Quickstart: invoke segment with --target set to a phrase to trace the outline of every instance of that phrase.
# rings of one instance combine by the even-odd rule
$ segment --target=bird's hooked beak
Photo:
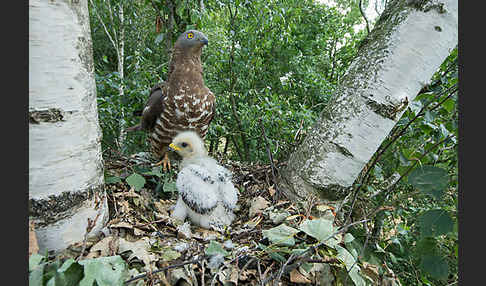
[[[206,36],[202,34],[201,34],[199,38],[199,41],[204,45],[208,45],[208,40]]]
[[[181,149],[173,143],[171,143],[168,148],[170,152],[171,151],[180,151]]]

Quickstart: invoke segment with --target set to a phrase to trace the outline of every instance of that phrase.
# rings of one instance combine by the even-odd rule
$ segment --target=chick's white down
[[[182,157],[181,169],[177,177],[176,186],[180,194],[171,217],[184,221],[188,216],[192,223],[208,229],[212,226],[218,229],[226,225],[230,225],[234,218],[233,209],[235,208],[237,200],[237,192],[231,180],[232,179],[231,172],[217,163],[217,161],[208,156],[202,140],[195,132],[187,131],[178,134],[173,140],[170,146],[173,149]]]

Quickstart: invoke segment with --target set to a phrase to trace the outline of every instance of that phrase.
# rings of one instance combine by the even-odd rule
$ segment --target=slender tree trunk
[[[124,17],[124,13],[123,0],[119,4],[119,17],[120,21],[119,34],[120,35],[117,48],[118,62],[118,71],[120,80],[119,91],[119,97],[121,100],[125,96],[124,91],[124,65],[125,43],[125,34]],[[120,126],[118,142],[119,148],[121,149],[123,148],[126,136],[125,127],[126,129],[125,114],[124,109],[125,108],[121,107],[121,115],[122,119],[120,122]],[[123,106],[123,104],[120,105]]]
[[[66,248],[69,244],[83,240],[86,230],[88,219],[97,221],[90,234],[97,234],[108,219],[108,209],[104,186],[103,168],[101,152],[101,131],[98,120],[91,37],[87,1],[62,1],[30,0],[29,5],[29,217],[35,224],[40,253],[50,250],[57,251]]]
[[[429,81],[436,70],[457,44],[458,37],[457,8],[457,0],[428,1],[407,5],[407,1],[396,0],[390,2],[359,51],[355,59],[339,82],[339,86],[332,99],[297,150],[289,157],[287,166],[281,169],[279,183],[281,188],[288,196],[296,198],[306,198],[310,194],[316,194],[326,201],[340,201],[347,195],[354,181],[421,88]]]
[[[93,0],[89,0],[91,4],[94,13],[103,27],[105,32],[117,55],[117,71],[119,75],[120,82],[118,90],[119,94],[119,99],[122,100],[124,96],[124,62],[125,38],[124,15],[124,10],[123,1],[120,2],[118,6],[118,15],[120,23],[118,26],[115,22],[115,18],[113,14],[113,9],[109,1],[103,1],[107,5],[106,9],[110,22],[111,31],[101,16],[103,14],[103,10],[101,6],[97,7]],[[120,103],[120,113],[121,118],[119,126],[119,135],[116,141],[118,148],[122,149],[123,147],[126,136],[125,127],[126,129],[125,114],[123,104]]]

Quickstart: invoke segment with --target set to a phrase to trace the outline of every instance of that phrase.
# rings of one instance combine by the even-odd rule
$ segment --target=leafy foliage
[[[441,168],[436,167],[432,166],[422,166],[415,169],[410,173],[409,177],[409,183],[422,192],[426,194],[431,194],[434,198],[439,199],[442,197],[444,191],[447,186],[448,182],[448,176],[447,171]]]
[[[128,266],[124,260],[119,256],[103,257],[92,259],[88,259],[77,262],[74,259],[70,258],[63,262],[56,260],[53,262],[42,262],[46,259],[42,256],[34,253],[29,259],[29,285],[61,285],[65,286],[74,285],[88,286],[95,285],[122,285],[124,281],[128,278]]]

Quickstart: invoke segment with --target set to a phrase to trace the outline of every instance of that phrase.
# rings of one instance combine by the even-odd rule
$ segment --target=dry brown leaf
[[[276,191],[274,187],[274,185],[273,185],[268,188],[268,189],[270,196],[271,196],[273,197]]]
[[[319,211],[323,212],[329,210],[333,210],[335,209],[331,206],[324,204],[319,204],[321,205],[317,205],[316,208]]]
[[[111,228],[124,228],[133,229],[133,227],[130,223],[122,221],[108,226]]]
[[[131,208],[128,202],[128,201],[121,199],[123,200],[119,201],[119,205],[121,206],[121,210],[120,208],[121,213],[125,213],[128,214],[130,212]]]
[[[263,220],[263,218],[260,214],[259,216],[253,218],[248,221],[244,224],[244,227],[254,228],[255,227]]]
[[[29,225],[29,256],[34,253],[38,253],[39,249],[36,236],[34,227],[34,223],[31,221]]]
[[[290,281],[294,283],[311,283],[312,281],[307,278],[303,275],[296,269],[293,269],[290,273]]]
[[[256,277],[256,274],[257,270],[255,269],[247,269],[243,271],[241,271],[240,275],[239,280],[244,281],[250,279],[250,275],[254,277]]]
[[[260,213],[269,206],[269,202],[262,197],[260,196],[257,197],[251,201],[251,204],[249,210],[249,217],[252,218],[257,214]]]
[[[157,256],[149,252],[150,247],[149,238],[144,236],[142,239],[132,242],[126,240],[122,238],[119,238],[119,247],[118,252],[119,254],[129,250],[132,252],[128,258],[128,262],[129,261],[136,257],[144,262],[146,271],[150,269],[150,265],[157,261]]]
[[[237,265],[235,265],[231,268],[231,272],[229,278],[226,282],[230,282],[234,284],[234,285],[238,285],[239,271],[239,269]]]
[[[221,235],[221,234],[215,231],[206,229],[199,227],[198,227],[195,232],[194,231],[193,237],[197,238],[202,239],[205,241],[207,241],[215,239],[220,237]]]
[[[372,280],[376,284],[378,284],[380,280],[379,269],[377,265],[370,264],[366,262],[363,262],[363,264],[361,268],[361,272]]]
[[[146,234],[146,232],[145,231],[138,228],[133,228],[134,234],[136,236],[142,236]]]
[[[112,244],[113,236],[109,236],[104,238],[90,248],[90,253],[88,254],[89,258],[110,256],[112,252],[110,248],[111,248],[113,247],[113,242]],[[115,248],[118,248],[117,244]],[[110,243],[112,246],[110,247]]]
[[[140,197],[141,196],[137,193],[136,193],[134,188],[133,187],[127,192],[123,193],[124,195],[124,197],[131,198],[129,197],[136,198]]]
[[[155,201],[154,204],[155,207],[160,213],[161,214],[165,216],[169,216],[169,212],[168,210],[170,206],[169,204],[166,204],[159,201]]]

